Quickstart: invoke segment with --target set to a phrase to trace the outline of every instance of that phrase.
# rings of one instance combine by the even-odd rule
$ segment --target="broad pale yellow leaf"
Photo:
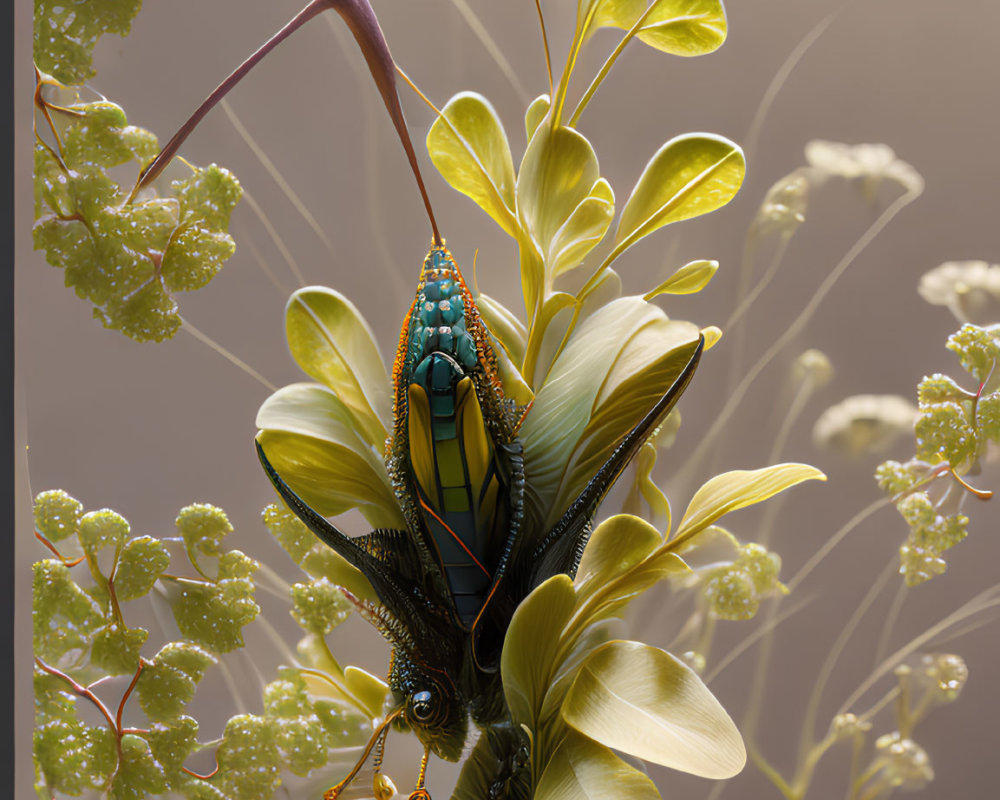
[[[745,764],[746,752],[738,729],[712,693],[692,670],[665,651],[636,642],[613,641],[595,650],[582,665],[563,703],[562,716],[570,726],[599,743],[642,759],[703,777],[722,779],[737,775]]]
[[[344,677],[347,687],[355,698],[361,702],[370,718],[376,718],[381,716],[389,687],[383,680],[360,668],[348,665],[344,670]]]
[[[609,800],[613,798],[627,798],[631,800],[660,800],[660,795],[649,777],[625,762],[607,748],[573,731],[569,730],[543,768],[533,795],[533,800]]]
[[[615,247],[605,263],[609,264],[633,244],[662,226],[711,212],[728,203],[740,188],[745,172],[745,160],[741,149],[734,143],[722,137],[708,134],[687,134],[672,139],[661,147],[646,166],[624,208],[615,239]]]
[[[526,141],[530,142],[535,133],[549,111],[551,104],[551,100],[548,94],[543,94],[534,99],[526,110],[525,119]]]
[[[434,165],[449,184],[458,191],[468,196],[498,223],[503,230],[513,237],[517,237],[517,223],[514,211],[514,196],[515,178],[509,145],[500,119],[492,105],[481,95],[470,92],[463,92],[451,98],[431,127],[426,142],[429,154]]]
[[[727,22],[722,0],[659,0],[652,11],[644,20],[637,34],[641,41],[659,50],[681,56],[697,56],[712,52],[722,46],[727,34]]]
[[[578,594],[587,595],[644,559],[663,542],[659,531],[643,519],[632,515],[620,514],[603,521],[594,531],[581,558],[574,584]]]
[[[588,195],[575,209],[553,238],[546,261],[550,265],[549,274],[554,278],[579,266],[588,253],[603,239],[614,215],[614,193],[606,180],[601,178],[594,185]]]
[[[540,523],[552,510],[552,504],[572,453],[590,418],[597,395],[621,350],[636,331],[653,319],[664,316],[660,309],[637,298],[621,298],[598,310],[576,328],[567,345],[553,365],[545,384],[537,390],[535,401],[522,426],[521,435],[524,444],[529,513],[541,514]]]
[[[597,158],[589,141],[573,128],[559,127],[554,130],[547,127],[538,130],[529,142],[518,173],[516,195],[518,217],[522,227],[527,233],[542,257],[547,278],[551,275],[552,246],[562,227],[582,202],[589,196],[600,176]]]
[[[330,517],[357,506],[374,527],[405,528],[381,455],[359,436],[353,417],[345,405],[334,393],[322,386],[300,383],[284,387],[264,401],[257,415],[258,437],[271,463],[292,489],[320,514]]]
[[[286,308],[286,335],[292,356],[307,375],[328,387],[344,404],[356,419],[356,425],[369,444],[381,448],[392,419],[390,382],[370,328],[356,307],[340,293],[325,287],[307,287],[292,293]]]
[[[701,291],[714,276],[719,267],[719,262],[710,260],[700,260],[690,262],[679,269],[666,280],[654,289],[643,296],[647,301],[661,294],[679,295],[692,294]]]
[[[522,322],[508,309],[496,299],[488,295],[481,293],[476,298],[476,304],[480,311],[482,318],[493,335],[498,340],[514,362],[518,364],[522,362],[527,339],[527,330]]]
[[[593,13],[588,31],[589,35],[601,27],[612,27],[624,29],[630,29],[646,9],[648,0],[591,0],[590,4],[593,8]]]
[[[514,613],[504,641],[501,659],[501,672],[506,700],[515,724],[524,724],[534,729],[544,696],[556,667],[554,662],[562,631],[572,614],[577,599],[571,579],[565,573],[550,578],[533,590],[520,604]]]
[[[667,321],[663,311],[635,296],[617,299],[580,323],[550,370],[522,427],[527,483],[527,513],[540,515],[541,524],[553,524],[626,434],[665,393],[679,372],[677,365],[697,347],[697,329],[689,323]]]
[[[588,422],[572,454],[555,502],[556,508],[572,501],[582,488],[611,455],[623,437],[636,426],[667,392],[691,360],[699,343],[697,327],[690,323],[668,320],[664,317],[653,321],[635,333],[620,352],[601,389]]]
[[[534,388],[543,383],[560,349],[573,321],[576,307],[574,296],[564,292],[554,292],[547,296],[540,312],[536,317],[532,333],[532,339],[526,352],[524,366],[524,374]]]
[[[670,544],[677,544],[710,525],[729,512],[761,502],[791,487],[808,480],[826,480],[826,476],[819,470],[809,465],[797,463],[786,463],[751,471],[736,470],[719,475],[711,479],[698,489],[688,506]]]

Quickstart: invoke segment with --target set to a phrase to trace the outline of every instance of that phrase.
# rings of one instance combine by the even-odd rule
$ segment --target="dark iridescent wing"
[[[365,536],[349,537],[306,504],[283,480],[270,463],[260,443],[256,442],[258,457],[273,486],[293,513],[322,541],[360,571],[369,581],[382,603],[394,618],[404,624],[411,638],[417,641],[427,637],[438,640],[442,633],[450,629],[450,618],[446,611],[447,593],[433,559],[407,531],[377,530]]]
[[[704,347],[704,336],[692,344],[686,364],[666,392],[645,415],[622,439],[610,456],[549,532],[538,543],[525,539],[514,542],[508,558],[501,564],[490,596],[473,631],[473,642],[476,661],[482,669],[491,670],[498,668],[500,651],[507,626],[519,602],[536,586],[551,576],[562,573],[573,576],[592,529],[592,520],[601,502],[641,446],[674,406],[692,379]]]
[[[667,391],[642,419],[621,441],[607,460],[542,541],[524,562],[525,571],[532,576],[529,585],[533,588],[550,576],[564,572],[573,576],[590,533],[590,524],[599,506],[616,481],[649,436],[672,409],[691,381],[704,348],[704,337],[700,336],[698,342],[692,345],[691,352],[686,364]]]

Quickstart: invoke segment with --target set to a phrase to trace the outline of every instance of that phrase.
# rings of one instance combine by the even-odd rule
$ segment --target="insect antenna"
[[[349,774],[333,787],[324,793],[324,800],[337,800],[343,790],[350,784],[360,771],[369,757],[373,749],[377,747],[376,764],[375,769],[377,774],[381,767],[382,754],[384,749],[384,741],[390,726],[403,712],[403,708],[397,708],[388,715],[374,731],[361,756]]]
[[[424,184],[399,100],[395,82],[395,65],[376,17],[368,0],[312,0],[287,24],[259,48],[216,87],[140,174],[127,202],[132,201],[138,192],[156,179],[206,114],[217,104],[273,49],[306,23],[324,11],[332,9],[338,12],[350,29],[362,52],[402,144],[420,191],[432,230],[434,245],[443,245],[426,188]]]

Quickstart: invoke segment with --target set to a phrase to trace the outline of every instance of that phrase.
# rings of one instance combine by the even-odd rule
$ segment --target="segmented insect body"
[[[396,426],[388,460],[398,497],[411,528],[422,531],[445,576],[455,608],[458,624],[470,631],[488,595],[507,540],[511,535],[518,504],[511,510],[511,458],[515,445],[513,410],[503,398],[494,352],[474,301],[450,252],[443,246],[434,246],[424,261],[413,306],[403,326],[394,371]]]
[[[393,724],[411,727],[426,747],[414,798],[428,798],[423,779],[428,752],[457,761],[467,741],[470,717],[482,731],[495,760],[489,798],[527,798],[530,785],[524,767],[527,738],[510,720],[499,673],[501,649],[514,611],[530,591],[552,575],[575,572],[599,504],[643,442],[668,413],[689,382],[699,360],[703,342],[692,346],[688,363],[666,391],[620,441],[575,499],[563,509],[537,509],[525,514],[525,458],[516,430],[523,413],[504,397],[493,344],[472,295],[438,231],[395,89],[394,64],[375,16],[367,0],[312,0],[294,19],[221,83],[142,173],[133,194],[155,179],[205,113],[275,46],[311,18],[329,8],[341,13],[361,47],[411,165],[430,222],[433,244],[421,271],[416,298],[403,323],[394,371],[394,428],[385,459],[406,526],[403,530],[381,529],[350,538],[304,502],[273,468],[258,440],[256,449],[267,475],[286,504],[319,538],[365,575],[380,603],[353,600],[394,648],[388,679],[395,705],[374,733],[354,771],[324,796],[333,800],[353,778],[374,749],[377,773],[388,727]],[[539,521],[560,514],[552,526]]]

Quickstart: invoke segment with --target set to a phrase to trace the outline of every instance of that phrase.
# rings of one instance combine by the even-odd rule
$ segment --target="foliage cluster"
[[[35,565],[33,588],[36,784],[41,797],[101,791],[117,799],[176,793],[189,798],[272,797],[278,787],[304,777],[336,781],[388,708],[385,682],[334,658],[325,638],[360,602],[377,600],[361,574],[322,544],[283,506],[265,508],[263,523],[303,574],[289,586],[242,552],[221,547],[232,529],[222,510],[203,504],[181,510],[173,536],[135,535],[113,510],[90,511],[62,491],[48,491],[35,498],[35,536],[53,555]],[[506,395],[528,412],[521,431],[528,458],[529,513],[543,517],[564,505],[611,454],[629,418],[673,382],[699,336],[714,345],[720,329],[670,319],[653,298],[697,292],[709,283],[719,264],[696,260],[641,296],[622,296],[618,258],[660,227],[718,209],[738,192],[745,167],[741,149],[722,137],[694,133],[672,139],[654,153],[625,202],[609,242],[617,198],[578,122],[617,58],[632,39],[680,57],[710,53],[726,38],[726,18],[719,0],[581,0],[566,70],[525,112],[527,149],[516,171],[505,127],[486,97],[463,91],[444,104],[426,139],[431,160],[451,187],[473,199],[517,244],[525,318],[485,294],[475,298],[494,340]],[[741,735],[706,685],[728,661],[706,670],[717,620],[749,620],[766,608],[758,640],[767,642],[777,611],[767,600],[794,591],[807,570],[781,582],[781,560],[765,538],[745,543],[717,524],[723,516],[822,474],[798,464],[724,473],[695,491],[677,526],[653,473],[659,449],[669,446],[680,418],[674,413],[638,455],[622,512],[597,526],[574,581],[563,574],[544,583],[518,608],[505,641],[501,674],[513,723],[528,734],[533,797],[552,800],[588,794],[659,796],[651,780],[613,751],[716,779],[732,776],[746,758]],[[105,99],[80,103],[81,82],[91,76],[90,49],[103,32],[125,33],[139,3],[90,2],[75,13],[41,0],[36,3],[36,120],[43,120],[35,151],[36,243],[103,324],[142,341],[167,339],[182,324],[172,293],[202,287],[235,249],[225,227],[242,190],[230,172],[213,165],[172,183],[167,193],[124,191],[108,171],[133,162],[142,170],[158,152],[155,135],[128,124],[122,109]],[[977,263],[965,271],[954,268],[927,289],[966,323],[948,342],[975,388],[940,374],[923,379],[916,413],[881,403],[851,406],[816,436],[864,453],[915,425],[915,458],[881,464],[876,478],[910,528],[898,569],[911,586],[945,572],[944,553],[966,536],[965,497],[988,495],[970,485],[1000,437],[997,329],[979,301],[995,296],[996,270]],[[332,516],[355,508],[375,527],[404,527],[381,452],[392,423],[390,378],[366,321],[346,296],[313,286],[293,293],[285,318],[291,354],[311,380],[277,390],[259,410],[260,437],[278,470],[318,512]],[[850,797],[873,798],[926,784],[934,773],[912,730],[936,704],[956,699],[968,674],[959,656],[919,654],[929,635],[889,656],[836,715],[822,740],[812,742],[815,707],[807,711],[803,750],[793,778],[782,777],[754,747],[752,718],[744,727],[752,758],[786,797],[805,797],[818,760],[839,742],[853,747]],[[876,232],[921,191],[920,176],[885,147],[854,148],[818,141],[807,150],[808,165],[774,184],[748,234],[749,251],[772,238],[781,250],[806,218],[808,194],[833,176],[858,182],[870,202],[885,183],[904,190],[871,229]],[[233,716],[218,739],[205,739],[192,704],[204,675],[226,677],[226,659],[244,651],[243,628],[252,623],[272,630],[259,613],[255,590],[266,583],[281,591],[302,634],[294,654],[262,691],[259,712]],[[694,604],[678,655],[615,635],[626,606],[661,581]],[[570,113],[567,90],[581,49],[601,26],[621,29],[625,34]],[[455,798],[485,797],[492,742],[482,737],[464,767]],[[139,601],[170,605],[173,626],[159,643],[131,617]],[[796,364],[804,397],[829,378],[829,364],[812,352]],[[852,711],[870,684],[892,670],[898,683],[867,711]],[[872,719],[894,700],[895,729],[872,739]],[[201,776],[184,765],[201,750],[214,754],[217,770]],[[982,603],[946,619],[938,633],[967,619]],[[780,256],[747,298],[751,302],[774,276]],[[722,426],[711,429],[694,462],[712,448]],[[383,777],[372,787],[379,798],[393,794]],[[812,312],[807,308],[789,329],[789,339]]]

